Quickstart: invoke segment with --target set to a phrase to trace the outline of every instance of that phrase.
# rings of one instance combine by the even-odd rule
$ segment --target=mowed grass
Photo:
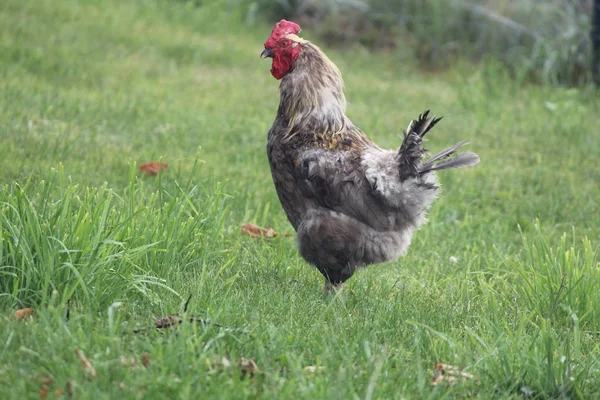
[[[427,143],[433,151],[466,138],[483,160],[477,168],[442,173],[443,197],[434,204],[428,223],[416,235],[407,256],[397,262],[362,270],[335,297],[322,294],[322,277],[298,257],[293,238],[279,237],[268,242],[241,236],[239,225],[250,222],[292,233],[273,189],[265,153],[266,135],[278,105],[277,82],[269,75],[270,62],[257,58],[271,26],[243,27],[238,17],[217,4],[196,8],[182,2],[87,0],[38,1],[4,0],[0,6],[0,261],[0,390],[3,398],[37,398],[47,388],[49,398],[72,391],[75,398],[541,398],[593,398],[600,390],[600,269],[597,243],[600,239],[599,104],[594,90],[532,87],[514,82],[492,63],[438,74],[419,73],[402,50],[387,54],[371,54],[359,48],[327,52],[344,73],[351,119],[384,147],[397,147],[402,127],[426,108],[444,117]],[[442,361],[471,373],[476,379],[454,385],[431,386],[434,366]],[[156,318],[183,312],[185,300],[192,294],[185,321],[178,330],[132,332],[136,329],[151,328]],[[170,164],[159,177],[144,177],[135,165],[161,160]],[[254,359],[260,372],[243,378],[236,361],[241,358]],[[14,319],[14,310],[33,306],[36,315],[31,323]],[[81,363],[75,351],[82,349],[95,369],[95,378]],[[123,366],[122,358],[136,358],[137,367]],[[142,354],[148,354],[150,366],[141,368]],[[307,366],[323,367],[316,374],[304,370]],[[222,366],[224,356],[233,366]]]

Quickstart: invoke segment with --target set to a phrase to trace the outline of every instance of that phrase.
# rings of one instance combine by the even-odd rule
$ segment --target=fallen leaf
[[[431,385],[435,386],[443,382],[447,386],[451,386],[459,382],[463,382],[475,378],[472,374],[465,372],[454,366],[447,364],[439,363],[434,366],[434,375],[431,381]]]
[[[247,374],[251,379],[259,370],[258,367],[254,360],[250,359],[242,358],[240,358],[237,363],[237,365],[241,368],[242,374],[242,378],[246,377]]]
[[[64,394],[64,390],[61,388],[57,388],[55,391],[55,397],[60,397]]]
[[[33,376],[29,376],[29,379],[36,381],[36,383],[40,384],[40,399],[46,399],[50,390],[50,388],[54,381],[54,379],[52,376],[48,376],[43,373]]]
[[[266,228],[260,227],[254,224],[247,223],[247,224],[241,226],[242,233],[252,237],[263,238],[273,238],[278,236],[278,233],[274,229],[270,228]]]
[[[67,380],[66,389],[68,396],[71,397],[73,396],[73,385],[71,380]]]
[[[32,308],[23,308],[25,309],[20,309],[15,312],[15,318],[18,320],[28,319],[32,319],[33,317],[34,309]]]
[[[143,353],[142,356],[142,364],[144,368],[148,368],[150,363],[149,355],[147,353]]]
[[[163,317],[155,321],[154,327],[158,329],[170,328],[175,325],[179,325],[183,323],[184,319],[178,314],[174,314],[169,316]],[[239,329],[228,327],[218,323],[213,322],[209,319],[205,319],[192,316],[185,320],[191,323],[197,323],[205,325],[210,325],[217,328],[221,328],[226,330],[233,331],[234,330],[239,332],[248,334],[249,332],[247,330]],[[132,330],[134,334],[138,334],[152,328],[143,328],[141,329]]]
[[[303,369],[305,372],[309,372],[313,373],[318,372],[325,372],[325,367],[321,366],[308,366]]]
[[[168,165],[167,163],[152,162],[148,162],[138,166],[138,170],[139,169],[143,171],[148,175],[150,176],[154,176],[166,169]]]
[[[155,321],[156,328],[168,328],[174,325],[178,325],[182,323],[182,320],[179,314],[174,314],[174,315],[163,317]]]
[[[96,373],[95,369],[82,351],[78,349],[78,350],[74,351],[79,358],[84,368],[84,371],[89,374],[92,378],[96,377]]]
[[[49,389],[48,385],[46,385],[44,384],[40,389],[40,394],[39,392],[40,400],[45,400],[47,397]]]

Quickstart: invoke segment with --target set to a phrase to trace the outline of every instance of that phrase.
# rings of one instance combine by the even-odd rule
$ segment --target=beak
[[[262,59],[269,57],[271,57],[272,58],[274,54],[273,50],[265,48],[261,54],[260,57]]]

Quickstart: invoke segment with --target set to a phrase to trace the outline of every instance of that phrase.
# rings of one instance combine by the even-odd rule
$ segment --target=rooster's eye
[[[287,47],[288,45],[288,41],[283,41],[282,44],[282,46]]]

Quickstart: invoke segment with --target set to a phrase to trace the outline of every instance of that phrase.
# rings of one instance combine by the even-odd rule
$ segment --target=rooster
[[[345,115],[346,105],[341,74],[338,68],[316,45],[299,37],[300,26],[292,22],[281,19],[275,26],[264,46],[261,58],[272,57],[271,73],[280,83],[280,101],[276,117],[268,135],[267,152],[275,188],[289,220],[297,232],[299,252],[307,262],[315,266],[325,278],[325,292],[340,289],[359,267],[395,260],[404,254],[410,244],[413,232],[426,221],[426,213],[437,196],[440,187],[434,171],[476,165],[480,158],[472,152],[457,153],[464,143],[446,149],[424,161],[423,137],[442,119],[429,116],[428,110],[409,124],[398,150],[382,150]]]

